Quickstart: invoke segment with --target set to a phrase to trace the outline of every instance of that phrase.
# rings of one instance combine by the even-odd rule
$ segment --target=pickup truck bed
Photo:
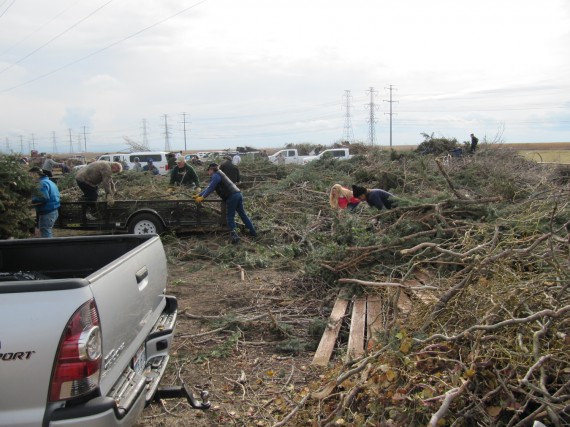
[[[30,427],[35,426],[132,426],[146,405],[153,397],[167,364],[177,316],[177,299],[165,295],[167,274],[166,256],[159,237],[151,235],[118,235],[39,239],[5,240],[0,243],[0,426]]]

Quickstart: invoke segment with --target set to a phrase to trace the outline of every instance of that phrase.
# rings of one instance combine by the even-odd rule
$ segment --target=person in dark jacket
[[[183,186],[187,186],[191,188],[199,188],[199,178],[196,172],[191,166],[187,164],[185,158],[181,156],[176,161],[176,165],[170,172],[170,184],[173,185]]]
[[[57,185],[49,179],[39,167],[35,166],[30,169],[32,176],[38,180],[39,187],[37,193],[32,196],[32,204],[35,206],[37,226],[41,237],[49,238],[53,237],[53,227],[58,217],[58,210],[60,206],[60,194]]]
[[[223,172],[219,170],[219,165],[216,163],[211,163],[208,167],[207,172],[210,177],[210,182],[208,186],[195,197],[195,201],[199,203],[203,202],[205,198],[215,191],[218,196],[226,203],[227,209],[226,217],[228,226],[230,230],[231,239],[233,243],[238,243],[240,239],[236,231],[235,215],[238,214],[248,229],[251,237],[257,237],[256,229],[244,210],[242,194],[240,190]]]
[[[154,175],[159,175],[159,171],[157,167],[154,165],[152,157],[147,160],[147,163],[142,169],[143,172],[150,172]]]
[[[364,187],[353,185],[352,189],[354,197],[367,202],[371,206],[375,207],[380,210],[384,208],[389,209],[396,207],[393,199],[393,195],[385,190],[379,189],[368,189]]]
[[[479,141],[477,137],[472,133],[470,136],[471,136],[471,144],[470,149],[471,153],[474,153],[476,150],[478,142]]]
[[[176,167],[177,160],[176,158],[176,154],[174,153],[168,153],[167,156],[167,161],[168,173],[171,174],[173,169]]]
[[[238,165],[233,164],[232,157],[226,156],[224,162],[218,167],[222,172],[236,184],[240,183],[240,171]]]

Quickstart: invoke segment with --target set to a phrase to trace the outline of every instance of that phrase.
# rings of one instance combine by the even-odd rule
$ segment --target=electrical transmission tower
[[[344,107],[346,110],[345,115],[345,119],[343,137],[343,141],[349,143],[353,142],[354,138],[351,120],[351,112],[350,114],[352,96],[350,90],[345,90],[343,97],[344,103]]]
[[[375,118],[375,111],[379,108],[374,102],[374,96],[377,91],[373,87],[369,87],[371,88],[365,92],[370,93],[370,103],[368,104],[369,110],[369,117],[368,121],[369,125],[369,141],[371,145],[375,145],[375,124],[377,120]]]
[[[168,152],[170,151],[170,132],[168,128],[167,116],[165,113],[164,118],[165,133],[164,131],[165,137],[165,148],[164,150]]]
[[[84,144],[84,149],[86,153],[87,151],[87,147],[86,132],[86,128],[87,127],[83,126],[83,130]]]
[[[142,120],[143,136],[143,145],[146,149],[150,149],[148,141],[147,121],[146,119],[145,119]]]
[[[392,104],[395,102],[399,102],[397,101],[393,101],[392,98],[393,85],[388,85],[390,86],[386,88],[384,88],[389,90],[390,91],[390,95],[389,100],[384,100],[384,102],[389,102],[390,107],[389,109],[389,113],[385,113],[385,114],[389,114],[390,118],[390,149],[392,149],[392,117],[394,113],[392,111]]]
[[[73,147],[72,132],[71,128],[68,129],[69,135],[69,139],[70,153],[71,155],[74,151]]]
[[[57,153],[58,152],[57,145],[56,134],[54,130],[52,133],[52,144],[53,148],[52,149],[53,153]]]
[[[183,122],[184,140],[184,150],[187,151],[187,136],[186,123],[192,123],[186,121],[186,115],[189,113],[184,112],[182,113],[183,117]]]

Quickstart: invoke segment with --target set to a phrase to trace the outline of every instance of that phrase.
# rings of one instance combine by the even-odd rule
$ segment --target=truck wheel
[[[160,234],[165,230],[159,218],[154,215],[146,213],[141,213],[133,217],[129,223],[128,231],[132,234]]]

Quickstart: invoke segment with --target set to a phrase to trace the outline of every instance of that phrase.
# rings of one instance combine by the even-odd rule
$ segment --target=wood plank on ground
[[[411,312],[412,308],[412,302],[410,298],[403,292],[401,290],[397,303],[397,307],[400,312],[403,316],[406,316]]]
[[[418,298],[422,302],[425,304],[429,304],[437,302],[438,300],[429,289],[411,289],[412,294]],[[420,287],[424,286],[424,284],[416,280],[406,280],[403,284],[410,287]]]
[[[382,299],[378,296],[368,296],[367,299],[366,315],[367,337],[368,340],[367,347],[369,351],[376,343],[376,337],[377,333],[383,330],[382,320],[381,315],[381,305]]]
[[[325,366],[327,365],[332,354],[337,337],[348,305],[348,300],[337,298],[325,330],[313,359],[312,364],[316,365]]]
[[[347,360],[352,360],[361,357],[364,353],[364,349],[366,317],[366,298],[356,298],[353,303],[349,337],[347,353]]]

